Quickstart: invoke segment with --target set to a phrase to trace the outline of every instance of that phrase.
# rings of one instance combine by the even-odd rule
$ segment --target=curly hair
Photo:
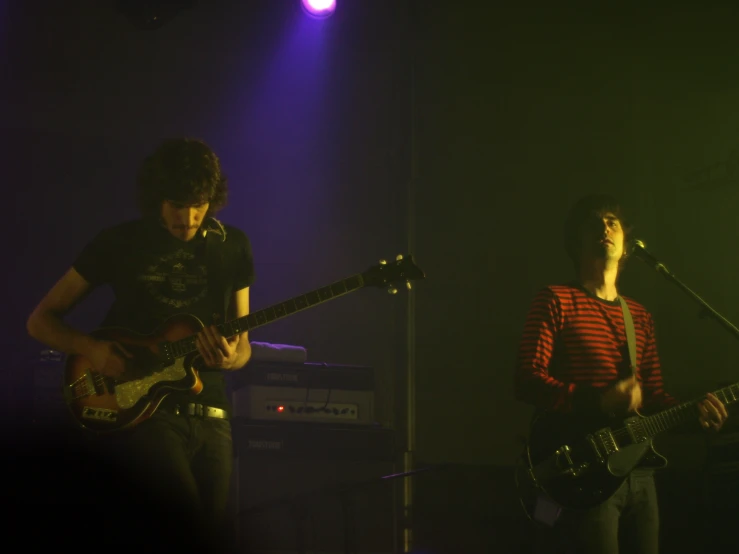
[[[221,172],[220,162],[217,156],[207,144],[200,140],[189,138],[170,138],[162,142],[155,151],[144,159],[137,176],[138,198],[138,206],[144,217],[159,217],[163,201],[168,200],[184,204],[195,204],[210,203],[207,216],[212,216],[225,206],[227,199],[227,177]]]
[[[566,219],[564,227],[564,236],[565,250],[572,261],[576,270],[579,270],[582,231],[584,224],[592,217],[601,217],[606,213],[611,213],[619,219],[624,233],[624,254],[619,262],[620,270],[628,257],[629,247],[633,226],[626,220],[621,204],[612,196],[605,194],[591,194],[582,197],[573,205]]]

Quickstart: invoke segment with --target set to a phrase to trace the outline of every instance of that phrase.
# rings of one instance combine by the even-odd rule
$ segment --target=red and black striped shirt
[[[515,391],[517,399],[533,405],[540,410],[567,412],[578,411],[583,405],[583,398],[588,397],[591,404],[607,386],[632,375],[622,308],[619,300],[609,301],[598,298],[582,288],[572,285],[555,285],[546,287],[539,291],[531,303],[519,348],[515,372]],[[653,319],[644,306],[630,298],[622,297],[627,302],[635,327],[637,377],[642,387],[643,409],[647,411],[672,405],[676,402],[665,390],[655,338]]]

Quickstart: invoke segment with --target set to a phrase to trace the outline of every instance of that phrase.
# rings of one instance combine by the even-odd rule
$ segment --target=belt
[[[183,407],[176,405],[173,411],[175,415],[187,415],[229,420],[227,411],[223,409],[195,403],[188,403]]]

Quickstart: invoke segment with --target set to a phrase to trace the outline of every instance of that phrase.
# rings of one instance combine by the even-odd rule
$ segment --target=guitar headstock
[[[398,255],[394,261],[390,262],[384,260],[380,260],[379,264],[370,268],[362,274],[365,286],[388,287],[388,292],[395,295],[398,291],[397,284],[404,284],[409,290],[411,287],[411,281],[425,279],[425,274],[421,268],[417,266],[413,259],[413,255]]]

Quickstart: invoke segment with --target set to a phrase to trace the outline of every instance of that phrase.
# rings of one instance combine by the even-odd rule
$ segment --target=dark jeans
[[[232,529],[229,525],[227,510],[233,464],[233,446],[230,421],[220,419],[176,414],[160,408],[155,414],[130,430],[124,430],[106,441],[116,462],[137,487],[141,485],[147,493],[143,499],[147,504],[140,504],[148,510],[153,508],[156,514],[165,515],[168,522],[178,522],[181,533],[192,534],[193,541],[207,541],[209,546],[216,539],[225,550],[231,543]]]
[[[597,507],[580,512],[564,511],[555,525],[565,546],[565,552],[575,554],[659,554],[659,515],[656,488],[653,474],[641,470],[633,471],[611,498]]]

